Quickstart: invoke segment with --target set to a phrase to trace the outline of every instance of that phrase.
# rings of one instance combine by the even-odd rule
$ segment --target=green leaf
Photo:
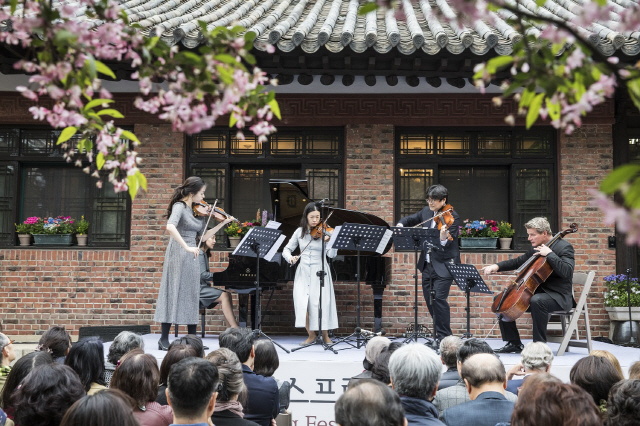
[[[624,204],[629,207],[635,209],[640,207],[640,182],[636,178],[633,182],[623,194],[624,198]]]
[[[12,16],[14,14],[17,8],[18,0],[10,0],[11,12]]]
[[[115,80],[117,78],[116,77],[112,70],[102,62],[97,60],[96,59],[95,63],[97,71],[101,73],[110,77]]]
[[[88,140],[85,138],[81,140],[76,144],[76,147],[79,153],[84,153],[85,151],[85,142]]]
[[[253,43],[257,36],[257,34],[256,33],[251,31],[244,34],[244,39],[246,43],[247,44],[249,45]]]
[[[232,112],[230,116],[229,122],[229,126],[230,128],[234,126],[237,122],[238,121],[233,112]]]
[[[133,133],[129,131],[125,130],[123,130],[121,136],[124,138],[135,142],[140,143],[140,142],[136,135]]]
[[[85,66],[89,75],[90,79],[94,79],[96,78],[97,70],[95,60],[92,56],[89,56],[85,61]]]
[[[118,111],[114,109],[105,109],[98,112],[97,111],[97,115],[101,116],[102,115],[108,115],[114,118],[124,118],[124,115],[123,115]]]
[[[151,49],[155,47],[160,39],[160,37],[156,37],[153,37],[146,39],[145,44],[148,49]]]
[[[539,7],[543,7],[546,2],[546,0],[536,0],[536,5]]]
[[[519,103],[519,107],[525,107],[529,106],[535,95],[535,91],[531,89],[527,88],[522,92],[521,98]]]
[[[637,109],[640,109],[640,78],[636,78],[626,82],[629,94],[633,102]]]
[[[62,131],[57,141],[57,145],[59,145],[67,141],[77,132],[77,128],[73,126],[69,126]]]
[[[96,157],[96,165],[98,170],[101,170],[105,163],[106,162],[104,156],[102,152],[99,152]]]
[[[561,116],[561,108],[559,103],[556,103],[552,102],[548,97],[546,100],[546,104],[549,115],[552,120],[559,120]]]
[[[94,99],[85,105],[84,110],[84,111],[88,111],[90,109],[95,108],[95,107],[103,104],[107,104],[115,102],[114,100],[108,99]]]
[[[147,180],[145,176],[139,171],[138,170],[136,174],[139,185],[146,193],[147,190]]]
[[[487,70],[490,74],[494,74],[501,69],[513,63],[513,56],[499,56],[494,58],[493,58],[488,61],[486,66]]]
[[[134,175],[129,175],[127,178],[127,182],[129,189],[129,193],[132,200],[133,201],[134,200],[139,188],[138,178]]]
[[[360,15],[364,15],[370,12],[374,11],[378,9],[378,6],[376,2],[368,2],[363,5],[359,8],[358,13]]]
[[[526,118],[526,128],[528,129],[534,124],[537,119],[539,115],[541,106],[545,96],[544,92],[540,94],[536,95],[529,106]]]
[[[278,103],[275,99],[272,99],[268,104],[270,107],[275,116],[279,119],[281,119],[281,114],[280,109]]]
[[[224,53],[223,54],[219,54],[214,56],[214,59],[221,62],[233,65],[237,63],[236,59],[232,55]]]
[[[640,164],[625,164],[614,169],[602,182],[600,186],[601,191],[607,194],[612,194],[617,191],[623,186],[640,174]]]
[[[606,5],[607,1],[608,0],[596,0],[596,4],[597,2],[598,6],[603,7]]]

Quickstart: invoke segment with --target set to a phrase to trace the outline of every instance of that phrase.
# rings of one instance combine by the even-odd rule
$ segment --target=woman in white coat
[[[310,231],[320,224],[320,211],[316,204],[312,202],[305,207],[299,228],[295,231],[283,252],[283,256],[291,265],[299,263],[295,276],[293,294],[296,319],[295,327],[305,327],[308,333],[308,338],[301,345],[313,343],[317,337],[316,332],[319,328],[318,313],[320,289],[320,280],[316,273],[322,269],[322,262],[324,262],[325,277],[322,295],[322,337],[325,343],[332,343],[328,336],[328,330],[339,328],[333,284],[326,257],[322,253],[322,242],[320,238],[316,240],[311,238]],[[326,250],[326,256],[332,258],[336,256],[337,249]],[[298,256],[291,255],[297,246],[304,252]],[[325,241],[329,241],[329,237],[325,236]]]

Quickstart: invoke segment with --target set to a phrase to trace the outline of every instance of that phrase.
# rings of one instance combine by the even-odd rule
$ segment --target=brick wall
[[[131,250],[76,250],[0,249],[0,292],[3,298],[2,320],[5,332],[14,335],[40,334],[52,324],[62,324],[75,331],[82,325],[150,324],[156,333],[159,327],[152,320],[168,236],[162,216],[172,189],[184,176],[183,152],[184,136],[173,132],[168,125],[136,125],[135,130],[143,142],[140,151],[149,186],[148,193],[138,195],[132,207]],[[606,248],[606,237],[613,234],[613,228],[601,225],[601,215],[588,204],[588,189],[596,186],[612,166],[611,125],[587,125],[570,136],[560,136],[559,188],[562,226],[574,221],[580,225],[580,232],[569,237],[576,250],[576,271],[596,270],[597,276],[589,301],[594,335],[607,335],[608,320],[602,304],[602,276],[615,272],[615,251]],[[346,143],[345,183],[346,207],[372,213],[391,223],[393,219],[394,163],[394,124],[353,124],[345,127]],[[391,251],[392,269],[383,301],[383,327],[392,334],[402,332],[413,319],[413,255]],[[264,331],[274,334],[301,333],[293,327],[292,283],[288,283],[274,294],[270,307],[271,314],[264,321]],[[336,283],[335,289],[341,327],[339,333],[352,332],[355,325],[356,288],[354,283]],[[471,331],[477,336],[486,336],[495,322],[490,311],[491,297],[473,294],[471,305]],[[464,294],[454,285],[450,292],[453,332],[460,335],[466,327]],[[515,255],[496,251],[489,253],[463,253],[462,260],[480,267]],[[373,296],[370,287],[362,285],[362,326],[371,329],[373,322]],[[224,329],[224,320],[218,309],[208,315],[207,332],[217,333]],[[225,269],[229,252],[215,252],[212,261],[212,271]],[[501,275],[487,282],[493,290],[500,290],[509,277]],[[530,317],[526,314],[520,321],[523,337],[530,337]],[[420,290],[419,298],[421,322],[425,322],[426,307]],[[499,337],[497,326],[489,336]],[[263,299],[264,307],[268,298],[267,293]]]

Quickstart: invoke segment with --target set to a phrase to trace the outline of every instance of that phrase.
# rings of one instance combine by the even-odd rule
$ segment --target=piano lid
[[[270,185],[273,211],[275,220],[282,223],[281,229],[288,239],[299,226],[303,210],[306,205],[313,200],[308,195],[308,186],[306,180],[269,180]],[[375,225],[390,228],[389,224],[384,220],[377,216],[368,213],[352,210],[329,207],[328,212],[333,212],[329,218],[328,222],[329,226],[334,227],[339,226],[345,223],[354,223]],[[339,255],[349,255],[356,254],[356,252],[340,250]],[[392,246],[391,240],[382,254],[386,253]]]

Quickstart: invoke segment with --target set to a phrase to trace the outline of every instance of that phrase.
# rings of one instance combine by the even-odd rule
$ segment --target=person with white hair
[[[457,336],[448,336],[440,342],[439,350],[440,348],[440,357],[442,361],[442,364],[446,366],[447,371],[443,373],[439,383],[438,390],[441,390],[457,384],[460,379],[457,367],[457,351],[462,346],[463,342],[461,338]]]
[[[111,345],[110,345],[103,375],[103,379],[108,387],[119,360],[123,355],[132,350],[138,348],[144,350],[144,343],[141,336],[131,331],[121,331],[115,338]]]
[[[553,353],[547,344],[542,342],[530,342],[524,348],[521,354],[521,361],[510,369],[507,373],[507,386],[506,390],[513,393],[518,394],[519,389],[527,378],[533,374],[542,373],[549,373],[553,358]],[[520,376],[520,378],[514,379],[515,376]]]
[[[423,345],[413,343],[399,348],[391,356],[389,363],[389,369],[392,387],[400,395],[400,399],[409,426],[440,426],[444,424],[438,419],[438,411],[432,402],[438,388],[438,384],[442,374],[442,364],[440,359],[434,351]]]
[[[15,352],[13,345],[13,341],[4,334],[0,332],[0,391],[1,391],[11,370],[10,363],[14,361],[16,357]]]
[[[372,378],[372,371],[376,359],[383,349],[389,346],[391,342],[387,337],[381,336],[375,336],[367,342],[367,345],[365,351],[365,357],[363,361],[363,366],[365,370],[361,373],[355,376],[353,376],[349,382],[349,386],[352,386],[358,380]]]

